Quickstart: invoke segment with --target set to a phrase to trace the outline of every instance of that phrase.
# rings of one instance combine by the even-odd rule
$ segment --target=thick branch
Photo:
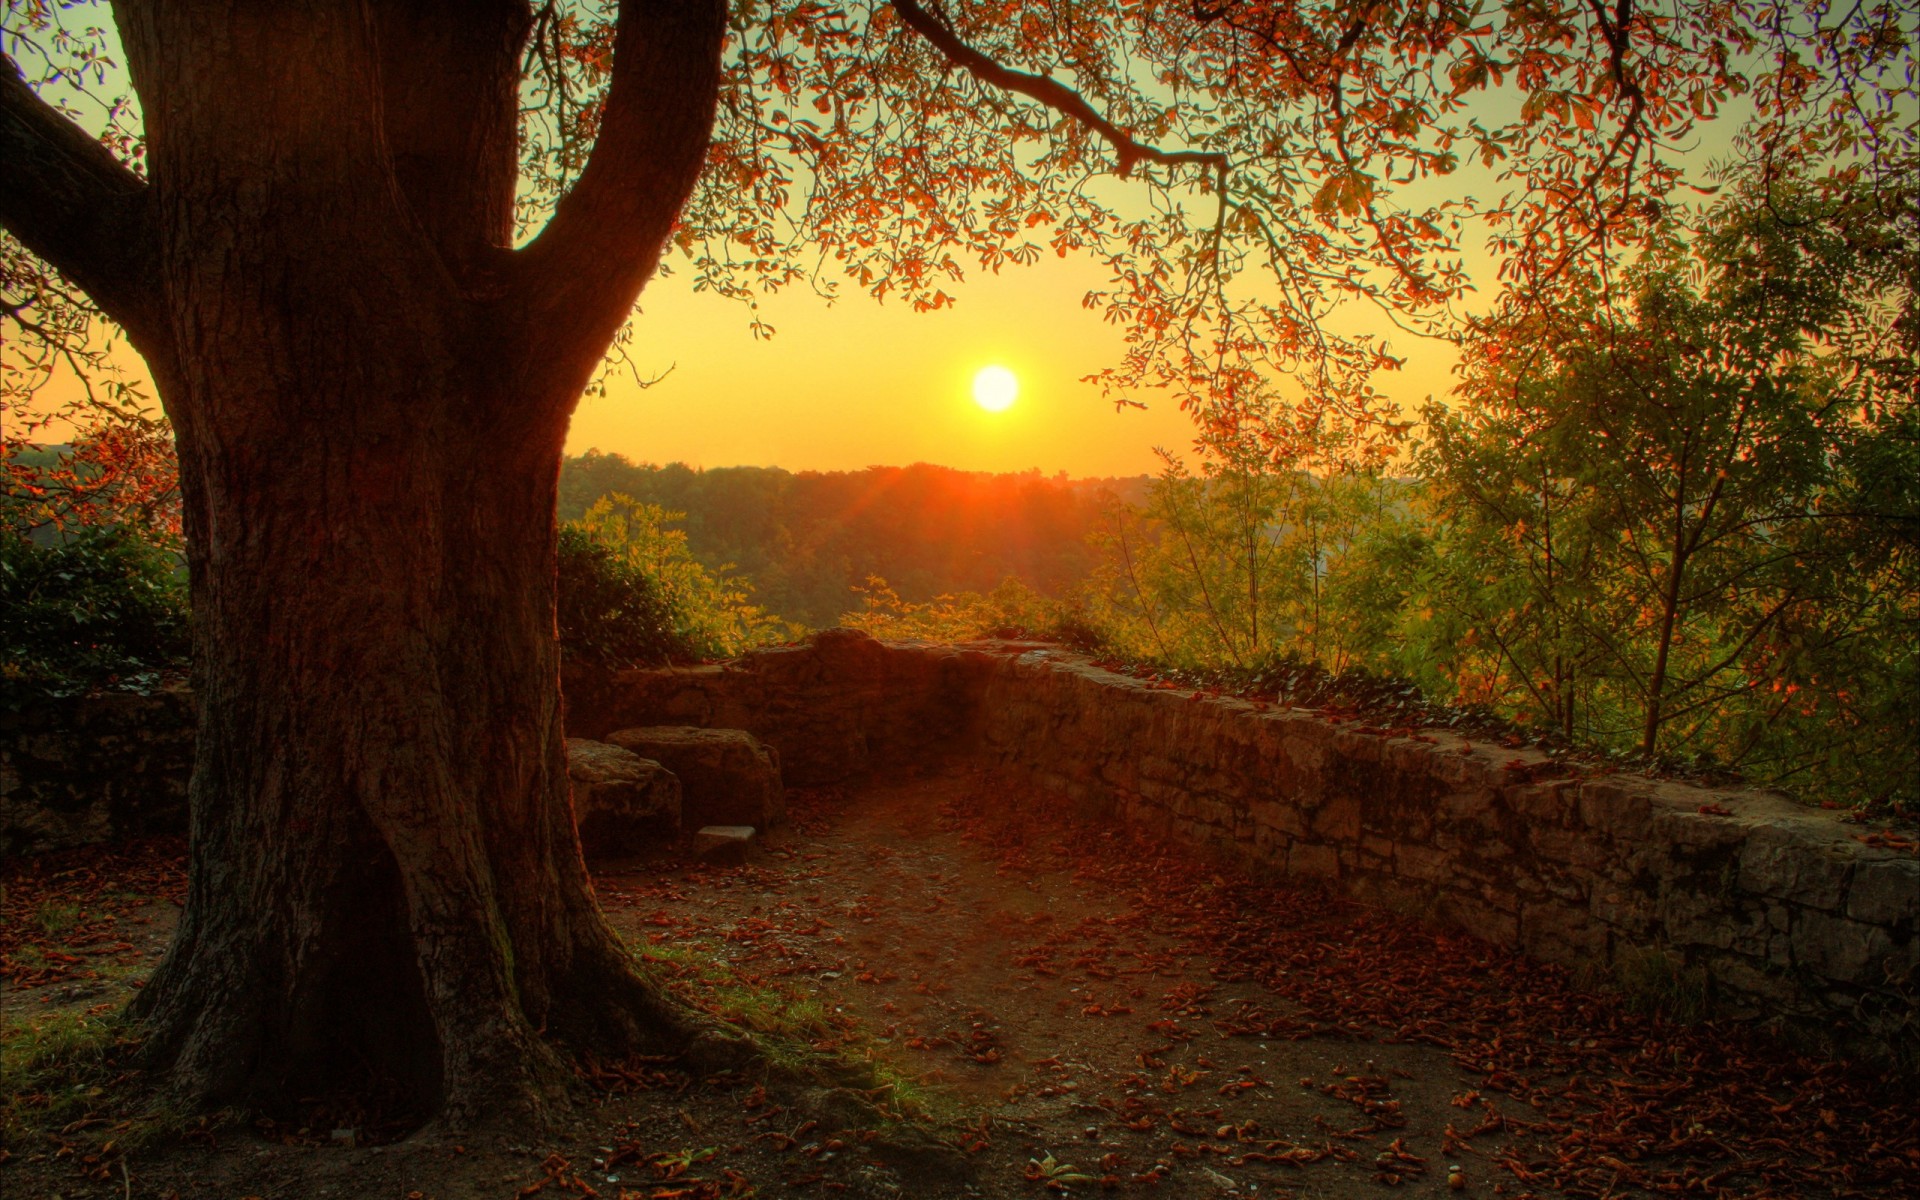
[[[724,0],[622,0],[615,37],[613,74],[599,135],[578,183],[560,202],[544,231],[519,254],[511,300],[525,324],[522,358],[529,370],[537,359],[581,374],[569,397],[577,395],[657,265],[667,239],[706,161],[717,102],[726,13]]]
[[[946,23],[913,0],[892,0],[892,6],[905,23],[936,47],[950,62],[986,83],[1029,97],[1093,130],[1112,145],[1119,159],[1119,174],[1129,175],[1135,163],[1143,160],[1171,165],[1194,164],[1210,167],[1223,176],[1229,165],[1225,154],[1197,151],[1168,151],[1141,142],[1102,115],[1080,94],[1051,78],[1016,71],[1001,64],[967,44]]]
[[[0,55],[0,224],[74,283],[139,342],[156,343],[160,319],[155,240],[148,211],[146,184],[94,139],[44,101],[27,85],[13,59]]]
[[[424,233],[435,242],[449,271],[465,285],[471,285],[470,269],[510,245],[518,167],[516,129],[520,54],[533,19],[525,0],[435,0],[431,3],[380,6],[375,13],[381,53],[382,121],[396,179]]]

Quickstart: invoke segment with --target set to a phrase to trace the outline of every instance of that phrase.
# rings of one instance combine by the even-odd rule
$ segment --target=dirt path
[[[790,979],[834,1011],[850,1014],[922,1089],[935,1118],[968,1129],[983,1176],[1113,1186],[1167,1184],[1174,1194],[1449,1195],[1446,1167],[1459,1164],[1465,1184],[1489,1173],[1440,1151],[1449,1124],[1472,1128],[1481,1114],[1455,1106],[1478,1082],[1432,1045],[1366,1045],[1338,1035],[1298,1039],[1300,1009],[1225,965],[1197,935],[1147,908],[1152,891],[1130,893],[1084,870],[1090,857],[1123,853],[1119,839],[1045,814],[1014,823],[971,819],[998,803],[991,780],[952,776],[877,784],[771,843],[764,860],[780,867],[702,883],[700,873],[667,882],[611,873],[600,884],[622,930],[652,950],[718,956],[747,979]]]
[[[691,1081],[661,1063],[601,1064],[587,1070],[604,1088],[565,1129],[535,1144],[350,1146],[329,1144],[338,1112],[116,1157],[21,1146],[0,1174],[8,1195],[391,1196],[393,1200],[595,1194],[634,1200],[711,1200],[742,1196],[1042,1197],[1049,1194],[1254,1197],[1715,1195],[1799,1197],[1920,1195],[1920,1117],[1911,1082],[1802,1060],[1737,1031],[1669,1025],[1483,945],[1424,932],[1415,921],[1215,869],[987,776],[962,773],[876,781],[852,793],[795,793],[793,826],[770,837],[741,868],[670,859],[610,865],[596,875],[604,907],[646,961],[697,1000],[806,1053],[870,1062],[873,1101],[909,1110],[956,1150],[915,1154],[855,1130],[832,1091],[798,1097],[745,1080]],[[34,988],[9,987],[7,1019],[89,1005],[132,980],[55,973]],[[118,901],[146,943],[166,925],[137,894]],[[52,934],[8,946],[9,961],[49,962]]]

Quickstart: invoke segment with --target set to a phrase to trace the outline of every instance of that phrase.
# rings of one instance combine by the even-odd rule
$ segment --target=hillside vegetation
[[[878,576],[908,601],[925,602],[944,594],[989,590],[1015,576],[1046,595],[1063,595],[1090,575],[1098,556],[1088,542],[1113,499],[1139,499],[1150,481],[1146,476],[1109,480],[1069,480],[1063,476],[967,472],[925,464],[847,472],[791,472],[775,467],[732,467],[701,470],[676,463],[659,467],[592,450],[563,462],[560,505],[561,521],[579,520],[602,497],[618,494],[678,514],[690,553],[711,571],[750,579],[755,604],[780,618],[814,628],[831,626],[856,603],[853,589]]]

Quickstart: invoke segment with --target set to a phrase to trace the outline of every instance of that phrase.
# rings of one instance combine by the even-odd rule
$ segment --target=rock
[[[680,781],[683,825],[696,828],[709,825],[744,825],[763,829],[785,820],[784,792],[776,753],[747,732],[735,729],[710,729],[682,726],[651,726],[619,730],[607,736],[607,742],[663,764]]]
[[[1848,898],[1847,915],[1856,920],[1891,926],[1920,926],[1920,862],[1909,860],[1862,861],[1856,868]]]
[[[756,831],[752,826],[707,826],[698,830],[695,836],[698,857],[712,861],[737,864],[745,861]]]
[[[584,852],[591,857],[632,853],[678,834],[681,822],[681,785],[676,776],[659,763],[614,745],[582,739],[567,739],[568,773],[571,781],[576,820]]]

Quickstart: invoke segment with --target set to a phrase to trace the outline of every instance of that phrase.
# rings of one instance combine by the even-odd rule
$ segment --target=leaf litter
[[[198,1136],[200,1154],[224,1154],[233,1178],[388,1180],[398,1196],[598,1195],[615,1200],[709,1200],[753,1196],[1505,1196],[1879,1197],[1920,1194],[1920,1111],[1909,1080],[1801,1055],[1744,1026],[1670,1021],[1540,964],[1318,891],[1259,881],[990,773],[883,779],[855,791],[794,789],[794,819],[748,866],[718,867],[668,856],[600,871],[600,899],[647,966],[718,1018],[784,1039],[791,1052],[864,1069],[862,1100],[940,1138],[964,1167],[930,1173],[889,1161],[872,1123],[803,1101],[750,1076],[697,1079],[664,1057],[579,1064],[595,1101],[549,1146],[392,1148],[383,1162],[262,1132]],[[7,864],[2,969],[15,996],[57,993],[93,968],[45,955],[55,936],[111,947],[182,889],[178,842],[152,842]],[[135,1166],[162,1183],[183,1171],[177,1156]]]

